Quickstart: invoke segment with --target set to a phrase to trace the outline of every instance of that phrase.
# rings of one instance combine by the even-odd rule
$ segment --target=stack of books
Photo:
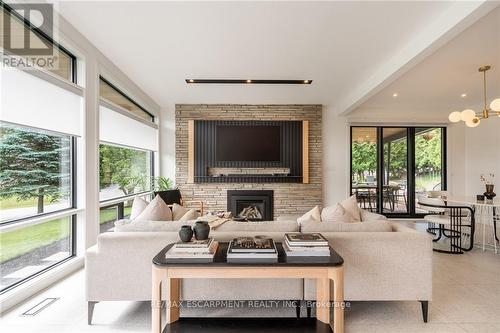
[[[290,257],[330,257],[330,248],[327,239],[323,237],[320,233],[285,233],[285,241],[283,245],[286,255]]]
[[[274,263],[278,261],[278,253],[274,241],[270,238],[259,236],[255,237],[241,237],[235,238],[230,242],[227,253],[227,263]]]
[[[175,244],[170,249],[165,255],[167,262],[178,263],[206,263],[213,262],[214,257],[219,245],[213,238],[210,238],[206,240],[197,240],[185,243],[180,241]]]

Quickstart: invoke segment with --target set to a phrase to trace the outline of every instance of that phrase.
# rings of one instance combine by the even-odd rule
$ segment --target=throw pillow
[[[179,217],[179,221],[188,221],[197,219],[200,215],[198,211],[195,209],[189,209],[180,219]]]
[[[148,205],[148,202],[145,200],[139,197],[135,197],[133,202],[130,215],[130,219],[132,220],[136,218],[138,216],[145,210]]]
[[[352,196],[345,200],[340,203],[345,210],[347,214],[349,214],[352,218],[351,222],[357,222],[361,221],[361,214],[360,209],[357,202],[356,195],[352,195]]]
[[[351,216],[340,203],[337,203],[337,204],[323,208],[322,212],[321,213],[321,220],[322,222],[333,223],[345,223],[352,222],[352,218]]]
[[[311,222],[321,222],[321,214],[320,210],[318,206],[315,206],[314,208],[307,212],[303,215],[297,219],[297,222],[300,226],[302,223]]]
[[[188,211],[188,209],[176,203],[175,202],[172,206],[172,220],[176,221],[183,217]]]
[[[136,221],[172,221],[172,212],[166,203],[161,199],[158,194],[148,205],[141,214],[134,219],[134,223]]]

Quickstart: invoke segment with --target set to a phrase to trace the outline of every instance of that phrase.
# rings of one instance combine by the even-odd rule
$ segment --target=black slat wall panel
[[[285,183],[289,182],[294,183],[302,182],[302,121],[249,121],[195,120],[195,182],[201,183],[205,182],[212,183],[267,183],[276,182]],[[216,129],[218,125],[258,126],[262,125],[273,126],[279,126],[281,134],[281,162],[225,161],[220,162],[216,161]],[[218,168],[289,168],[291,173],[287,176],[263,176],[241,175],[217,177],[209,176],[208,170],[215,167]]]

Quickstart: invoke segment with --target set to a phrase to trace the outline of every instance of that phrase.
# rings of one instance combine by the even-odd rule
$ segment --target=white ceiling
[[[62,14],[81,32],[161,105],[172,103],[232,103],[332,103],[399,48],[417,31],[449,6],[449,3],[298,3],[223,3],[121,2],[62,2],[59,8]],[[184,78],[267,78],[271,79],[300,78],[315,80],[312,86],[186,86]]]
[[[452,28],[477,7],[477,3],[428,1],[422,2],[188,2],[60,2],[58,11],[163,108],[169,108],[176,103],[315,103],[341,108],[341,113],[358,100],[355,94],[363,84],[372,80],[389,61],[396,64],[394,58],[422,40],[422,31],[437,24],[447,24]],[[313,79],[313,85],[287,86],[249,85],[188,85],[183,81],[188,78]],[[431,81],[434,86],[451,81],[443,79],[444,74],[456,80],[453,70],[424,75],[418,82],[427,86]],[[410,82],[407,86],[398,86],[402,98],[413,90]],[[373,106],[379,107],[388,101],[373,98]],[[421,95],[437,90],[420,87]],[[376,86],[366,88],[366,93]],[[470,52],[462,49],[461,54]]]
[[[451,111],[474,107],[478,112],[483,104],[483,76],[477,69],[483,65],[491,65],[492,69],[487,73],[488,93],[488,101],[500,97],[500,6],[475,23],[459,35],[363,104],[349,116],[357,118],[378,117],[393,114],[403,113],[419,119],[426,119],[446,120],[448,115]],[[468,95],[464,98],[460,97],[463,93]],[[397,98],[393,97],[394,92],[398,94]]]

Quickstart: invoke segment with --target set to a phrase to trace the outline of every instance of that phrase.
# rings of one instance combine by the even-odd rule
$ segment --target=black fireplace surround
[[[227,211],[231,212],[233,216],[238,217],[242,210],[248,207],[253,207],[257,209],[263,217],[261,218],[247,218],[251,221],[270,221],[274,219],[273,212],[274,214],[274,199],[273,190],[227,190]]]

